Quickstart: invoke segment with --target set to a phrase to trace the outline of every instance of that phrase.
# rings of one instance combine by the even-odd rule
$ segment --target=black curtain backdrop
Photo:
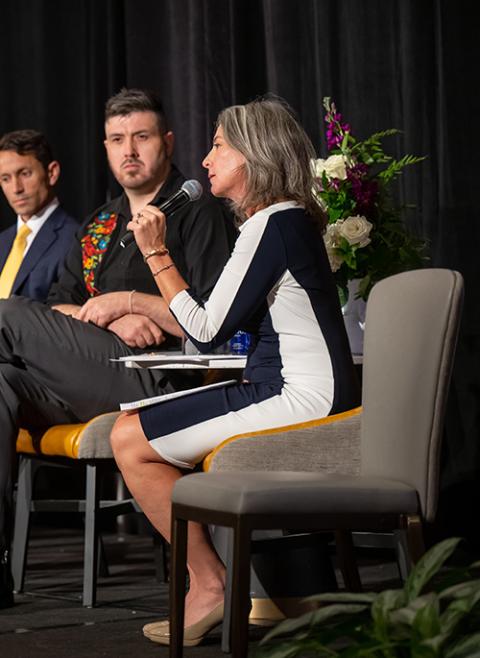
[[[480,51],[479,26],[474,3],[463,0],[3,0],[0,7],[0,133],[24,127],[38,128],[48,135],[62,165],[61,200],[80,219],[117,191],[105,161],[103,145],[103,109],[106,99],[123,86],[153,87],[160,91],[176,137],[176,161],[186,175],[206,182],[200,163],[209,147],[216,115],[224,106],[246,102],[263,93],[274,92],[286,98],[296,110],[322,158],[326,156],[322,119],[322,97],[331,96],[359,138],[386,127],[398,127],[403,133],[390,141],[393,155],[408,153],[428,155],[427,161],[406,171],[397,189],[400,201],[416,205],[406,216],[407,225],[429,240],[432,266],[457,268],[466,278],[466,304],[447,417],[439,525],[445,533],[467,535],[476,542],[476,524],[469,514],[480,497],[479,384],[480,350],[480,312],[477,289],[479,222],[477,207],[479,137],[476,123],[480,113],[477,75]],[[2,228],[14,222],[13,214],[2,199],[0,218]]]

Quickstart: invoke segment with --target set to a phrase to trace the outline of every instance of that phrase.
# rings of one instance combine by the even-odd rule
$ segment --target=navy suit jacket
[[[62,269],[65,258],[72,244],[75,232],[79,228],[79,224],[59,206],[53,212],[45,222],[35,237],[24,258],[15,280],[11,294],[20,295],[40,301],[45,301],[51,284],[57,280]],[[12,247],[16,235],[17,229],[16,224],[0,233],[0,272],[1,272]]]

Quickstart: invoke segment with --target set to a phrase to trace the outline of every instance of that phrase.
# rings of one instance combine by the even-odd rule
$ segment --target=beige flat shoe
[[[143,626],[142,630],[145,635],[149,633],[155,632],[157,629],[161,629],[164,628],[169,625],[169,620],[170,619],[167,618],[159,620],[158,621],[149,623]]]
[[[222,602],[208,614],[204,618],[184,629],[184,636],[183,647],[196,646],[201,643],[206,635],[223,621],[224,611],[224,604]],[[152,641],[164,645],[170,645],[170,639],[169,624],[168,620],[162,620],[148,624],[143,627],[143,632],[146,637]]]

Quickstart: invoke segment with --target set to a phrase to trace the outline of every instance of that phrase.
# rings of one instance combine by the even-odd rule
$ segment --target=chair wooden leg
[[[183,654],[184,616],[187,568],[187,546],[188,524],[186,520],[177,517],[175,505],[172,505],[172,512],[171,549],[170,572],[170,641],[169,654],[170,658],[182,658]]]
[[[408,548],[413,564],[416,564],[425,552],[425,546],[423,532],[423,526],[421,518],[417,515],[410,515],[405,518]]]
[[[423,535],[423,528],[421,518],[417,515],[409,515],[401,517],[401,528],[393,532],[395,547],[401,578],[405,582],[414,564],[421,558],[425,551]]]
[[[354,546],[351,531],[337,530],[335,533],[337,555],[345,586],[348,591],[357,592],[362,592],[362,586],[355,557]]]
[[[232,613],[233,571],[233,550],[234,532],[232,528],[227,528],[226,564],[226,580],[224,604],[224,618],[223,622],[221,648],[222,652],[227,654],[231,652]]]
[[[402,582],[406,581],[413,565],[411,555],[408,546],[408,541],[405,529],[393,530],[393,538],[397,564]]]
[[[242,518],[238,518],[234,530],[233,553],[233,586],[232,609],[232,629],[231,638],[232,658],[248,658],[248,621],[250,609],[250,578],[251,530]]]
[[[22,592],[24,586],[25,566],[30,526],[30,519],[35,467],[31,459],[19,456],[19,467],[15,514],[13,543],[12,546],[12,563],[11,565],[15,592]]]
[[[83,590],[83,606],[88,607],[94,607],[96,600],[96,584],[98,557],[98,533],[97,529],[98,519],[99,500],[97,467],[93,464],[86,464],[85,523],[84,548],[84,567]]]

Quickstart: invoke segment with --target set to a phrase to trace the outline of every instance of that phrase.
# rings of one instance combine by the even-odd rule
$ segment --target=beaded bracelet
[[[155,277],[162,272],[171,268],[172,267],[173,267],[176,265],[173,263],[170,264],[165,266],[161,268],[155,272],[152,272],[153,277]]]
[[[143,258],[144,262],[147,262],[149,258],[150,258],[155,255],[163,256],[169,254],[169,250],[165,247],[161,249],[155,249],[143,255]]]

